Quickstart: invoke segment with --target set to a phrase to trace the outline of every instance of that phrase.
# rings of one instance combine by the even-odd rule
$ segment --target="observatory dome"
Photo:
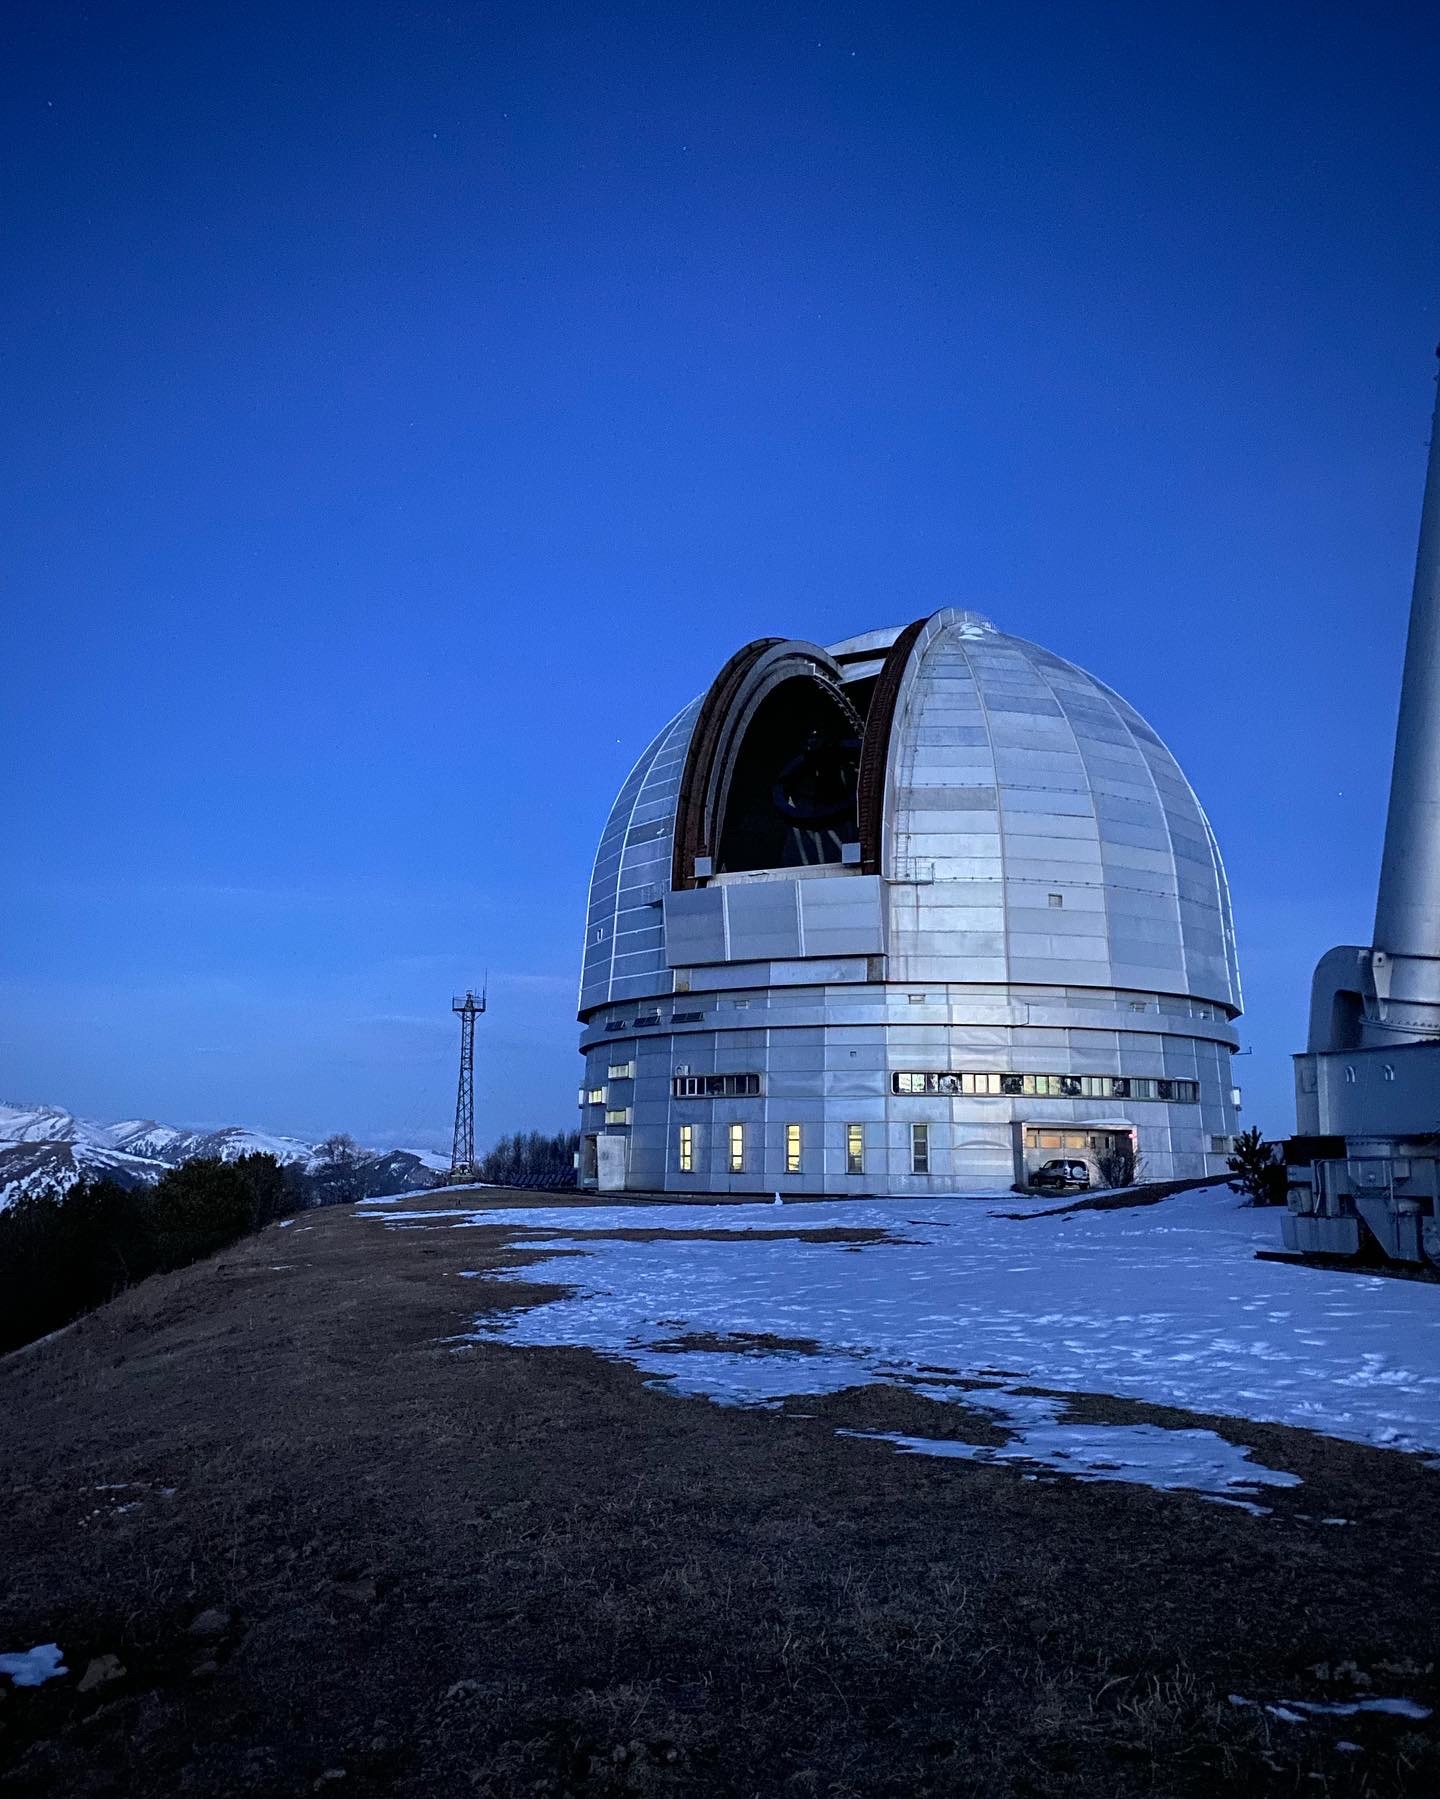
[[[974,612],[938,613],[917,635],[889,736],[882,854],[891,873],[919,870],[936,883],[963,883],[976,902],[915,950],[926,960],[937,956],[959,978],[1146,988],[1208,998],[1237,1013],[1242,1001],[1228,891],[1218,846],[1206,816],[1173,755],[1136,709],[1088,672],[1034,644],[1005,634]]]
[[[580,995],[589,1096],[604,1090],[605,1120],[586,1109],[586,1156],[625,1158],[625,1186],[856,1191],[950,1191],[1023,1182],[1049,1149],[1087,1164],[1099,1180],[1110,1152],[1144,1156],[1151,1173],[1219,1173],[1235,1126],[1228,1065],[1241,998],[1228,893],[1215,834],[1175,759],[1137,710],[1088,672],[969,611],[948,608],[905,627],[876,630],[828,647],[772,637],[745,646],[653,742],[627,780],[603,834],[594,872]]]

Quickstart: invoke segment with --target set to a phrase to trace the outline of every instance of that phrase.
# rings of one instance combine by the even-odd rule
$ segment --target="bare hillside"
[[[208,1262],[147,1284],[56,1338],[0,1362],[0,1652],[58,1643],[69,1674],[0,1698],[0,1793],[22,1795],[663,1795],[1420,1794],[1440,1786],[1435,1723],[1359,1713],[1322,1730],[1231,1701],[1435,1691],[1434,1474],[1415,1459],[1273,1426],[1243,1427],[1266,1464],[1304,1476],[1264,1517],[1147,1487],[1028,1481],[1010,1467],[886,1454],[835,1427],[935,1436],[964,1429],[964,1408],[881,1386],[745,1410],[650,1391],[634,1369],[581,1350],[456,1342],[479,1310],[529,1305],[556,1289],[530,1286],[504,1227],[386,1231],[339,1210],[304,1215]],[[515,1270],[513,1284],[461,1278],[494,1266]]]

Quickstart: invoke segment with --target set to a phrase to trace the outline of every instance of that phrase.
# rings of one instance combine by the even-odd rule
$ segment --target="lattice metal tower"
[[[480,996],[468,989],[463,996],[452,998],[452,1011],[459,1017],[461,1034],[460,1065],[452,1146],[451,1178],[469,1178],[475,1173],[474,1132],[474,1095],[473,1088],[475,1019],[486,1010],[486,991],[483,986]]]

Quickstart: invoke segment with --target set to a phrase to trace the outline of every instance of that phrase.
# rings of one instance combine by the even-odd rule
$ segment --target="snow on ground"
[[[1035,1472],[1185,1486],[1249,1503],[1259,1486],[1290,1483],[1210,1432],[1064,1423],[1062,1404],[1016,1391],[1017,1386],[1126,1397],[1197,1411],[1296,1425],[1371,1444],[1440,1453],[1440,1287],[1255,1260],[1255,1250],[1280,1246],[1280,1214],[1243,1208],[1224,1186],[1180,1195],[1151,1207],[1013,1219],[1010,1200],[893,1201],[809,1205],[588,1207],[376,1213],[391,1228],[504,1227],[522,1232],[526,1248],[572,1252],[538,1264],[535,1279],[565,1283],[566,1297],[478,1322],[477,1334],[524,1346],[580,1345],[630,1361],[672,1392],[747,1405],[883,1380],[910,1383],[927,1395],[982,1408],[1012,1434],[1004,1449],[894,1438],[900,1450],[1021,1462]],[[806,1241],[833,1227],[887,1230],[888,1241],[866,1245]],[[620,1230],[679,1233],[649,1243],[589,1235]],[[794,1349],[724,1343],[723,1339],[789,1339]]]
[[[67,1675],[68,1669],[63,1665],[62,1653],[57,1644],[52,1643],[33,1647],[29,1651],[0,1653],[0,1676],[8,1676],[16,1687],[38,1687],[51,1678]]]
[[[1013,1464],[1085,1481],[1118,1481],[1164,1489],[1190,1489],[1258,1513],[1267,1509],[1252,1502],[1260,1487],[1298,1486],[1300,1478],[1253,1463],[1250,1452],[1205,1429],[1167,1429],[1152,1425],[1083,1424],[1065,1421],[1063,1400],[1002,1391],[968,1393],[965,1400],[1012,1433],[1010,1440],[999,1447],[945,1439],[907,1437],[897,1433],[839,1431],[839,1435],[889,1443],[902,1453],[940,1456],[991,1464]],[[954,1393],[921,1386],[927,1398],[955,1398]]]
[[[1258,1702],[1240,1695],[1231,1694],[1228,1703],[1239,1708],[1260,1708],[1283,1723],[1303,1723],[1307,1718],[1350,1717],[1363,1714],[1388,1715],[1412,1721],[1423,1721],[1432,1715],[1432,1708],[1406,1698],[1370,1698],[1341,1702],[1319,1702],[1289,1699],[1274,1703]],[[1342,1744],[1336,1746],[1354,1749],[1359,1746]]]

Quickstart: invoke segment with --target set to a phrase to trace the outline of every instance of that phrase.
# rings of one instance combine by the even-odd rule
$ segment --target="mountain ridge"
[[[270,1154],[283,1164],[302,1166],[307,1172],[334,1160],[316,1142],[239,1125],[210,1129],[169,1125],[153,1119],[128,1119],[109,1124],[81,1117],[54,1105],[18,1105],[0,1102],[0,1210],[25,1194],[45,1190],[64,1192],[84,1178],[108,1178],[130,1188],[154,1184],[171,1168],[202,1156],[231,1161],[250,1153]],[[431,1152],[406,1149],[357,1149],[353,1157],[357,1174],[374,1194],[431,1188],[449,1163]]]

